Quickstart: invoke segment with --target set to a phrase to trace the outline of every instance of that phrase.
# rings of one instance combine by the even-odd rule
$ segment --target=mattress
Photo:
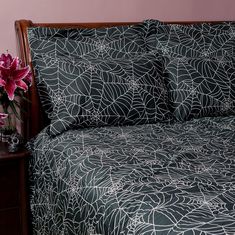
[[[32,219],[33,234],[77,234],[81,235],[94,234],[105,234],[109,235],[130,234],[188,234],[235,234],[235,116],[225,117],[201,118],[182,123],[178,122],[173,124],[152,124],[131,126],[90,128],[77,130],[69,130],[58,136],[53,138],[48,135],[46,127],[29,145],[32,153],[30,161],[30,199]]]

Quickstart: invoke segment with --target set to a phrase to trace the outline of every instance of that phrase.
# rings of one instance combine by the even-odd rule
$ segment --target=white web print
[[[136,27],[122,26],[109,29],[77,29],[65,30],[41,28],[30,29],[28,34],[34,63],[38,75],[37,79],[40,96],[44,107],[52,121],[50,132],[46,128],[31,142],[32,157],[30,161],[30,198],[33,234],[96,235],[100,234],[115,235],[161,234],[182,235],[228,235],[235,234],[235,161],[235,138],[234,49],[234,23],[191,25],[169,25],[156,21],[150,21]],[[168,106],[165,97],[169,93],[170,105],[176,119],[182,121],[194,118],[202,118],[173,124],[159,123],[169,118]],[[162,79],[162,63],[164,63],[164,79],[168,92]]]
[[[54,58],[46,55],[42,56],[37,54],[34,59],[36,63],[37,72],[39,81],[40,96],[47,111],[48,115],[52,120],[50,130],[51,135],[57,135],[70,128],[75,127],[103,126],[110,125],[129,125],[147,123],[153,123],[157,121],[166,121],[170,119],[170,113],[167,106],[167,92],[159,74],[161,63],[156,59],[155,55],[146,53],[141,56],[126,60],[103,60],[93,59],[85,60],[81,59],[75,63],[71,63],[59,57],[55,61]]]
[[[235,71],[235,67],[228,62],[222,63],[216,60],[205,60],[202,58],[189,58],[183,61],[177,58],[171,58],[165,57],[165,65],[164,76],[166,80],[169,93],[169,99],[176,119],[182,121],[205,116],[215,116],[235,114],[235,93],[234,89],[235,85],[235,78],[233,75]]]
[[[64,230],[65,234],[95,235],[100,234],[118,235],[123,234],[195,234],[206,235],[217,234],[226,235],[235,233],[235,195],[234,166],[235,140],[234,131],[235,123],[235,116],[225,117],[203,118],[184,123],[170,124],[152,124],[135,126],[94,128],[81,130],[71,130],[51,139],[45,131],[35,139],[33,157],[30,162],[31,176],[31,209],[33,216],[33,224],[34,234],[61,234]],[[45,142],[47,147],[43,147]]]

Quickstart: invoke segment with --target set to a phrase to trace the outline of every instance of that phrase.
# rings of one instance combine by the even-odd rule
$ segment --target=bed
[[[233,22],[177,22],[165,23],[154,20],[148,20],[142,23],[122,23],[56,24],[48,23],[40,24],[25,20],[20,20],[15,22],[20,54],[23,61],[34,68],[35,75],[29,95],[30,103],[24,104],[28,111],[24,116],[29,122],[24,122],[23,131],[25,138],[29,140],[28,146],[32,154],[29,167],[31,223],[33,234],[58,235],[77,234],[81,235],[162,234],[201,234],[235,234],[235,68],[234,64],[235,26]],[[88,89],[90,93],[87,99],[77,94],[86,93]]]

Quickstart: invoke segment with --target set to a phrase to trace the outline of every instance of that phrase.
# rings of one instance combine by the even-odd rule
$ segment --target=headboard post
[[[22,134],[26,140],[27,140],[31,138],[37,134],[42,128],[42,114],[39,103],[39,99],[36,88],[35,82],[34,78],[32,81],[32,85],[26,95],[28,100],[30,100],[30,102],[22,101],[25,112],[21,112],[22,119],[23,121],[21,127]],[[19,20],[15,22],[15,27],[17,40],[18,44],[17,45],[18,54],[24,64],[30,65],[32,70],[32,68],[30,52],[28,44],[27,32],[27,28],[33,25],[32,21],[26,20]]]

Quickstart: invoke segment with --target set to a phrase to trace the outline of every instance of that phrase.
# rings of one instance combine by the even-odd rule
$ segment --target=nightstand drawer
[[[19,177],[19,168],[17,163],[13,162],[4,162],[6,163],[1,163],[0,168],[0,198],[1,196],[0,205],[0,209],[15,207],[19,204]]]
[[[11,209],[0,211],[0,234],[3,235],[19,235],[21,234],[20,229],[19,211],[17,208],[16,208],[12,208],[14,209]]]

